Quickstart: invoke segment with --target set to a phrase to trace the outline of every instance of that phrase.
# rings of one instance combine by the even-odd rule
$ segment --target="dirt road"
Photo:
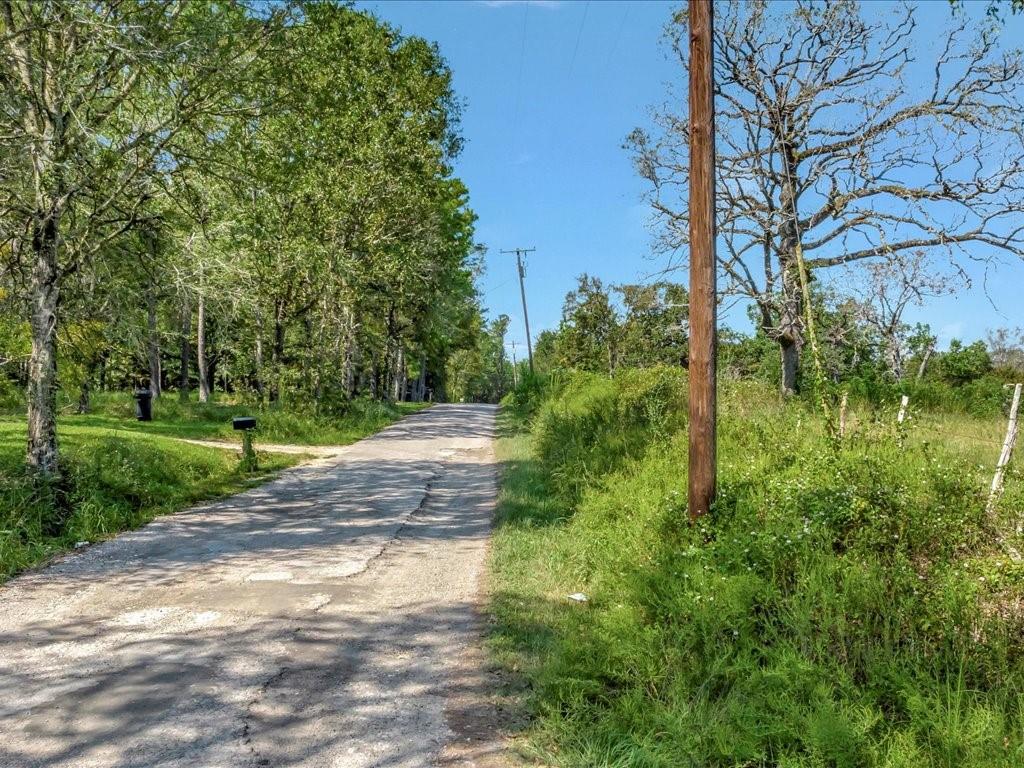
[[[72,768],[298,766],[409,768],[436,765],[491,765],[497,750],[493,716],[483,715],[490,681],[479,663],[479,586],[497,487],[492,445],[495,409],[491,406],[442,405],[417,414],[333,456],[290,470],[274,481],[244,494],[166,518],[0,586],[0,767],[67,766]]]

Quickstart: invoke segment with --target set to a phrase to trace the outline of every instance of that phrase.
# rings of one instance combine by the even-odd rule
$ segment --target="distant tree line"
[[[466,189],[451,170],[461,148],[459,103],[452,90],[451,73],[436,46],[335,1],[307,0],[276,4],[237,1],[122,0],[52,2],[0,1],[0,252],[0,398],[27,391],[28,464],[41,474],[60,474],[56,426],[60,403],[85,411],[95,388],[145,388],[206,401],[216,389],[245,394],[260,403],[330,411],[359,396],[397,400],[446,397],[451,359],[459,349],[475,349],[484,330],[474,280],[481,263]]]
[[[812,309],[828,387],[878,402],[912,390],[916,403],[970,411],[982,415],[998,412],[1006,400],[1005,384],[1024,380],[1024,329],[999,328],[989,332],[986,339],[967,344],[953,338],[943,350],[929,325],[903,321],[903,305],[872,282],[873,291],[858,295],[815,286],[812,292]],[[688,367],[688,305],[686,288],[672,282],[606,287],[599,278],[581,274],[576,288],[567,294],[558,328],[542,332],[537,339],[535,358],[539,372],[581,370],[614,375],[617,369],[662,366]],[[748,335],[721,325],[718,340],[720,376],[727,379],[757,379],[770,383],[779,381],[782,363],[776,341],[757,324],[758,308],[750,307],[750,319],[754,332]],[[797,392],[806,387],[809,371],[804,367],[793,384]]]

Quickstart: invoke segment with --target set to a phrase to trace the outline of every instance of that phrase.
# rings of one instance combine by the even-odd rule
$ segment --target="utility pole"
[[[517,260],[517,264],[525,328],[530,372],[534,374],[534,368],[532,348],[532,341],[530,333],[527,306],[524,283],[525,271],[522,261],[522,256],[527,253],[535,252],[537,248],[515,248],[517,249],[505,250],[500,251],[501,254],[506,254],[515,253]]]
[[[688,509],[691,522],[708,512],[716,494],[716,322],[717,306],[715,236],[715,149],[713,51],[713,0],[689,0],[690,39],[689,104],[690,119],[689,196],[690,292],[689,443]]]
[[[516,389],[518,386],[517,364],[516,349],[516,342],[511,342],[512,351],[513,373],[513,384]]]

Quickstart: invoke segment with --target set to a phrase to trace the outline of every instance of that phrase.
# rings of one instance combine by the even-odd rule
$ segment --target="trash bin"
[[[136,402],[136,418],[140,421],[152,421],[152,392],[148,389],[137,389],[134,394]]]

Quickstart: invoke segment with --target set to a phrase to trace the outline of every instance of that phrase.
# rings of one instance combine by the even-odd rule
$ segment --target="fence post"
[[[898,414],[897,421],[902,424],[906,417],[909,400],[909,396],[904,394],[901,398],[901,403],[900,408]]]
[[[1017,383],[1014,387],[1014,392],[1010,412],[1007,431],[992,483],[986,510],[990,515],[994,513],[996,505],[1003,489],[1005,470],[1011,459],[1017,436],[1018,428],[1018,416],[1022,390],[1022,383]]]
[[[839,436],[844,438],[846,430],[847,409],[848,401],[848,392],[843,392],[840,404],[839,415]]]

